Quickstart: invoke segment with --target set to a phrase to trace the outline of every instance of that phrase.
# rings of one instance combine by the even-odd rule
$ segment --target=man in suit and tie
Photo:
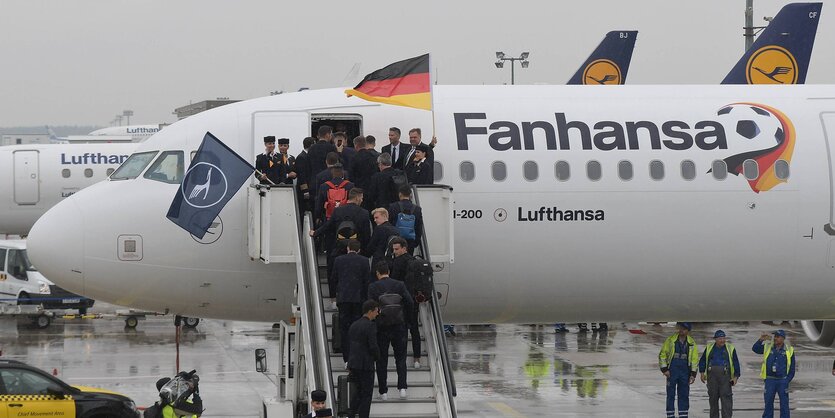
[[[357,382],[357,389],[350,402],[352,415],[358,414],[360,418],[369,418],[373,391],[375,363],[380,356],[380,352],[377,341],[377,328],[374,322],[379,313],[379,304],[372,300],[366,300],[362,306],[363,316],[352,324],[349,330],[349,350],[350,354],[348,362],[350,380]]]
[[[287,175],[283,170],[279,157],[275,152],[275,146],[276,140],[275,136],[264,136],[265,152],[256,156],[256,176],[259,180],[261,184],[271,184],[276,185],[283,182],[283,177]]]
[[[407,161],[407,154],[410,148],[409,144],[402,143],[400,142],[401,132],[399,128],[395,127],[391,127],[389,131],[389,138],[390,144],[382,147],[382,153],[387,153],[391,155],[392,159],[392,167],[402,170],[405,166]]]
[[[430,165],[434,164],[434,159],[433,144],[438,141],[434,137],[432,143],[428,144],[422,144],[422,136],[420,128],[414,128],[409,131],[409,147],[407,151],[407,158],[404,164],[407,164],[414,159],[414,153],[418,145],[425,145],[428,152],[426,154],[426,158]]]

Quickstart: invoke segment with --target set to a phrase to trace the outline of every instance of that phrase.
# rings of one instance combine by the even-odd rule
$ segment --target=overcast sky
[[[495,50],[513,54],[530,51],[530,69],[517,69],[516,84],[564,84],[609,30],[640,30],[627,80],[627,84],[718,84],[743,53],[742,25],[745,0],[563,0],[541,1],[426,0],[418,3],[383,0],[340,1],[220,0],[0,0],[0,126],[51,124],[107,124],[124,109],[135,110],[131,123],[174,122],[173,109],[192,102],[219,97],[245,99],[268,95],[273,90],[296,91],[299,87],[326,88],[356,83],[357,78],[345,79],[352,67],[359,62],[359,76],[398,60],[430,51],[439,84],[508,84],[511,70],[494,68]],[[835,1],[824,5],[807,81],[810,85],[835,82]],[[755,0],[755,24],[762,24],[762,16],[773,16],[787,1]]]

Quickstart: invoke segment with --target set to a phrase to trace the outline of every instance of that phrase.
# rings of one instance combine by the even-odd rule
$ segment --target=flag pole
[[[430,84],[431,113],[432,121],[432,137],[436,139],[436,124],[435,117],[434,96],[434,85],[433,81],[438,81],[433,79],[432,74],[432,57],[430,52],[429,54],[428,62],[429,66]]]
[[[270,177],[266,177],[266,180],[270,182],[271,185],[276,185],[277,187],[277,184],[272,181],[272,180],[268,178]],[[259,176],[266,175],[257,169],[255,169],[255,171]],[[259,179],[260,181],[260,178]]]

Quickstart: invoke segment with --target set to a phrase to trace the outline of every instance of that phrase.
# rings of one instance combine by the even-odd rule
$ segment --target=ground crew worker
[[[304,416],[304,418],[315,418],[318,411],[325,409],[326,406],[327,394],[324,390],[318,389],[311,392],[311,412]]]
[[[769,418],[774,416],[774,402],[775,394],[779,394],[780,402],[780,418],[790,418],[788,389],[795,373],[796,360],[793,347],[785,342],[785,330],[778,330],[773,332],[774,342],[765,342],[771,339],[769,334],[763,334],[757,342],[753,345],[752,349],[755,353],[763,355],[760,377],[764,380],[764,401],[765,405],[763,417]]]
[[[659,354],[659,366],[661,371],[667,379],[667,385],[666,414],[668,418],[676,417],[675,408],[675,400],[678,395],[678,418],[689,417],[689,387],[695,380],[699,357],[695,341],[689,334],[692,327],[688,322],[677,322],[678,332],[666,339]]]
[[[736,384],[741,374],[741,370],[735,348],[732,344],[725,342],[726,334],[721,330],[717,330],[714,335],[714,341],[708,344],[699,361],[700,378],[703,383],[707,383],[711,418],[720,418],[719,400],[721,399],[721,418],[732,418],[733,404],[732,387]]]

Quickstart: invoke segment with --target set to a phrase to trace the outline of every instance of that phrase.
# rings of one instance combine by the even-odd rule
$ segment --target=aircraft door
[[[16,204],[23,205],[33,205],[38,203],[39,199],[39,155],[38,151],[30,150],[14,151],[14,199]]]
[[[835,235],[835,111],[821,112],[820,116],[825,138],[825,143],[828,151],[827,155],[828,159],[829,173],[829,183],[830,205],[829,222],[824,226],[824,230],[830,235]]]

